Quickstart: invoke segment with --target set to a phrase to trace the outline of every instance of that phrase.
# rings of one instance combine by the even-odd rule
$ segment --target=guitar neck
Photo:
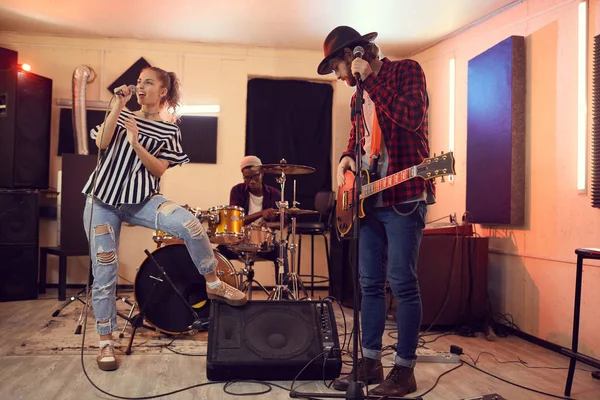
[[[394,186],[413,178],[417,175],[417,167],[413,166],[398,172],[362,186],[360,198],[361,200],[366,198],[372,195]]]

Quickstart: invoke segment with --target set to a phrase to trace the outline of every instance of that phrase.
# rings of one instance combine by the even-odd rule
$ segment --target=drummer
[[[230,192],[230,205],[242,207],[245,211],[244,225],[267,226],[275,226],[278,219],[278,210],[276,202],[281,200],[281,192],[276,188],[263,183],[263,173],[259,170],[262,163],[258,157],[253,155],[248,155],[241,160],[240,167],[243,178],[243,182],[233,186]],[[278,285],[278,280],[279,276],[277,260],[279,256],[279,246],[276,242],[274,247],[271,251],[260,252],[260,257],[266,260],[273,261],[275,268],[275,280]],[[238,259],[238,254],[227,246],[223,245],[219,245],[218,250],[229,259]],[[287,258],[287,252],[284,252],[284,273],[288,273]]]

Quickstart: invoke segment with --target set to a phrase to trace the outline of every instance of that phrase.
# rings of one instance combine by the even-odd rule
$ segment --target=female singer
[[[100,337],[100,350],[97,360],[98,367],[105,371],[116,370],[118,366],[111,334],[117,329],[116,310],[116,293],[118,258],[117,254],[121,224],[125,222],[171,233],[183,240],[195,265],[206,281],[207,296],[211,299],[220,299],[233,306],[243,305],[247,301],[244,293],[219,280],[215,271],[217,262],[206,232],[198,219],[184,208],[160,194],[160,178],[168,168],[190,162],[181,145],[181,133],[175,122],[163,120],[162,115],[170,114],[172,121],[180,101],[179,81],[174,73],[150,66],[141,72],[135,89],[124,85],[116,89],[111,109],[104,123],[91,130],[91,134],[102,154],[97,167],[88,180],[83,190],[87,197],[84,213],[84,226],[89,239],[93,273],[92,301],[96,322],[96,329]],[[142,108],[138,111],[132,112],[123,107],[135,93]]]

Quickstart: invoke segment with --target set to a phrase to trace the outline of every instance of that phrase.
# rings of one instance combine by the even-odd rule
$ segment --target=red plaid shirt
[[[424,73],[421,67],[416,61],[407,59],[399,61],[391,61],[386,58],[382,58],[383,64],[378,74],[372,73],[362,82],[363,88],[369,95],[375,105],[378,120],[389,158],[386,176],[421,163],[423,159],[429,157],[428,122],[428,110],[429,102],[426,90],[426,81]],[[436,194],[432,180],[425,181],[417,177],[383,191],[383,206],[389,206],[411,200],[421,195],[428,185],[432,194]],[[347,148],[341,157],[350,156],[355,159],[355,145],[356,139],[354,121],[352,118],[352,126]],[[354,110],[356,93],[351,98],[351,109]],[[360,124],[361,135],[364,135],[364,125]]]

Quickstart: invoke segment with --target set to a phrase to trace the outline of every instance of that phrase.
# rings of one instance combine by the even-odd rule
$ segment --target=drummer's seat
[[[332,191],[319,191],[315,197],[315,208],[319,213],[319,218],[317,222],[300,222],[296,223],[296,234],[299,235],[298,246],[297,274],[301,277],[310,278],[311,288],[311,296],[314,296],[314,292],[315,284],[328,283],[330,278],[323,276],[316,276],[314,272],[314,240],[315,236],[322,236],[324,240],[328,275],[330,275],[330,262],[329,245],[327,235],[330,231],[335,205],[335,193]],[[302,234],[311,236],[311,270],[310,275],[301,275]]]

